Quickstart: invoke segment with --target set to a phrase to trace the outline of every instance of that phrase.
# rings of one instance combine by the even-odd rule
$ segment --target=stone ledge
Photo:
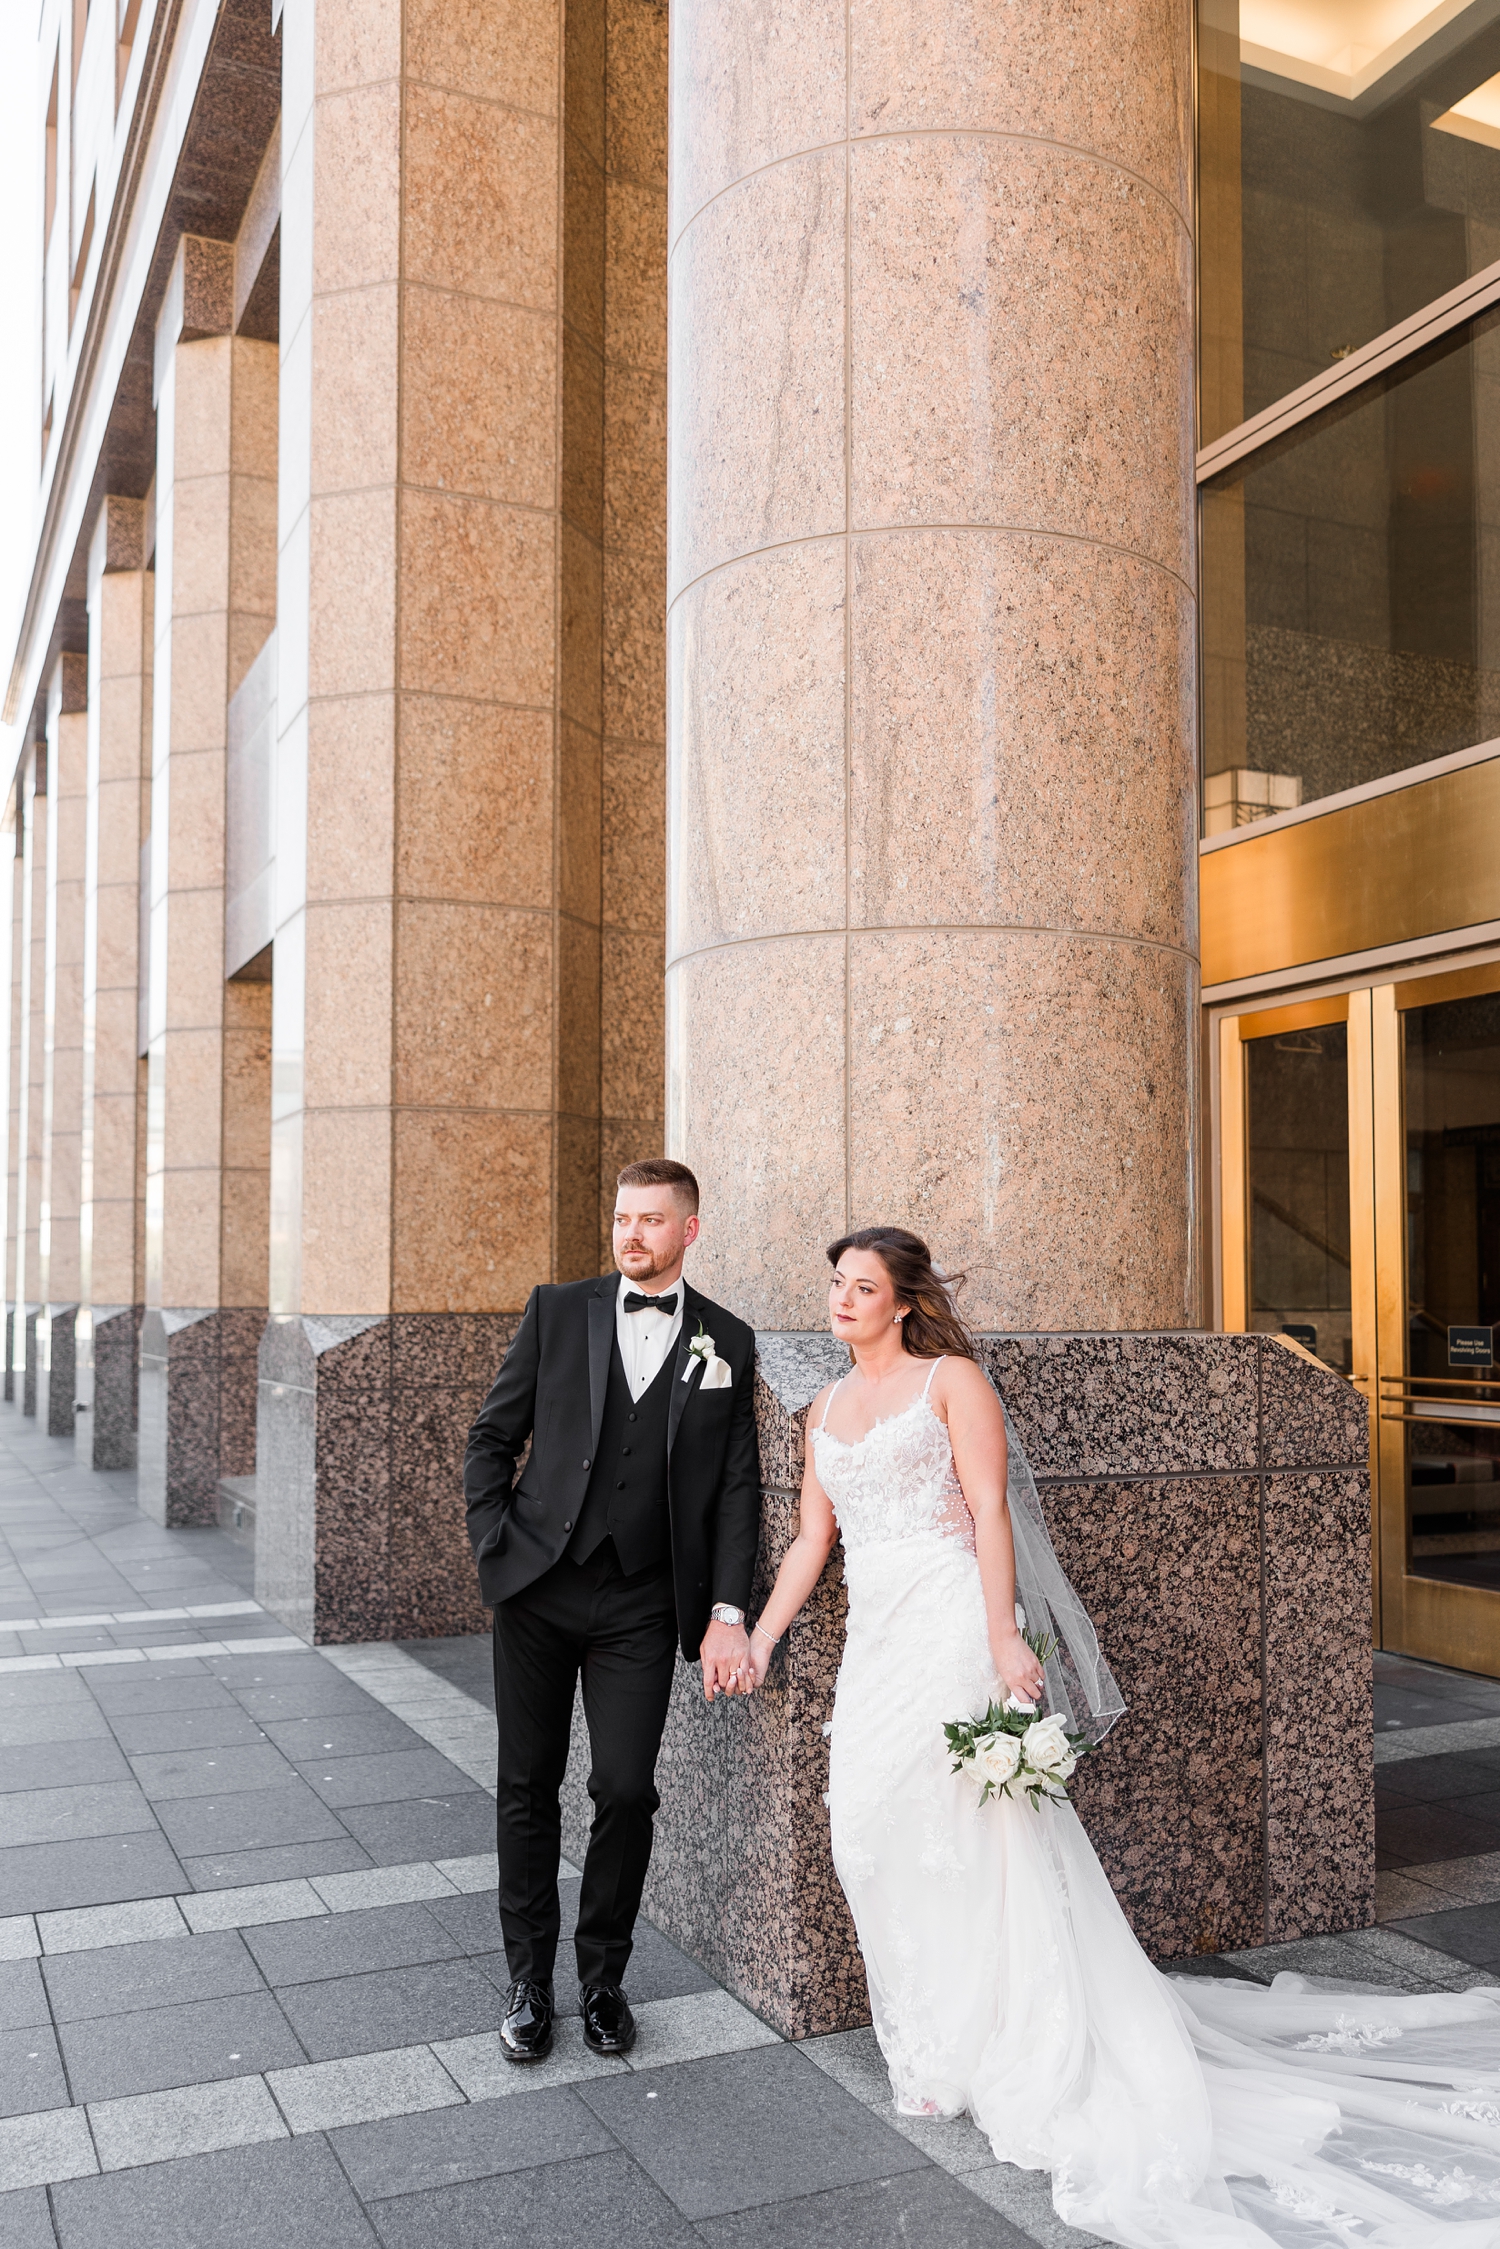
[[[1363,1404],[1344,1381],[1270,1337],[1167,1334],[988,1336],[982,1350],[1037,1472],[1058,1552],[1087,1603],[1132,1709],[1081,1772],[1074,1799],[1142,1943],[1159,1960],[1370,1926],[1375,1916],[1368,1497]],[[848,2028],[868,2018],[862,1965],[828,1850],[826,1720],[831,1710],[845,1607],[838,1554],[785,1642],[763,1691],[750,1703],[705,1704],[693,1670],[679,1666],[657,1782],[663,1801],[646,1907],[660,1926],[786,2036]],[[846,1359],[831,1336],[760,1336],[758,1402],[766,1499],[756,1601],[763,1600],[794,1526],[808,1404]],[[565,1847],[577,1857],[588,1827],[587,1748],[578,1727],[565,1800]]]

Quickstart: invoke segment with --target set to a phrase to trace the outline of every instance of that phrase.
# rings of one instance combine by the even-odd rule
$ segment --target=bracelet
[[[758,1634],[767,1639],[768,1643],[773,1647],[779,1643],[779,1636],[770,1635],[759,1621],[754,1628],[752,1636]]]

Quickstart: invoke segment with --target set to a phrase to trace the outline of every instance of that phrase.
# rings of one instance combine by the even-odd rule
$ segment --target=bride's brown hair
[[[935,1267],[927,1244],[917,1235],[897,1226],[883,1225],[855,1230],[827,1246],[828,1262],[836,1268],[843,1254],[850,1249],[877,1254],[889,1274],[898,1302],[908,1308],[902,1323],[902,1345],[908,1353],[926,1359],[945,1355],[977,1360],[978,1352],[973,1338],[959,1317],[953,1299],[965,1278],[963,1274],[942,1276]]]

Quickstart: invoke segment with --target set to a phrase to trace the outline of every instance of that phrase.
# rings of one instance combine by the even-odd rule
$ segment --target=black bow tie
[[[625,1293],[624,1308],[627,1314],[647,1309],[656,1310],[670,1317],[676,1312],[677,1294],[671,1293],[655,1297],[649,1297],[635,1291]]]

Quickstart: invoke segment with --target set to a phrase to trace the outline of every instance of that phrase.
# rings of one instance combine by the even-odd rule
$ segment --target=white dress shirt
[[[660,1288],[660,1284],[642,1286],[621,1275],[616,1301],[616,1330],[622,1364],[632,1400],[638,1400],[660,1372],[664,1359],[674,1355],[683,1320],[684,1285],[681,1276],[666,1293],[674,1295],[677,1303],[671,1316],[649,1309],[628,1313],[624,1310],[626,1293],[655,1294]]]

